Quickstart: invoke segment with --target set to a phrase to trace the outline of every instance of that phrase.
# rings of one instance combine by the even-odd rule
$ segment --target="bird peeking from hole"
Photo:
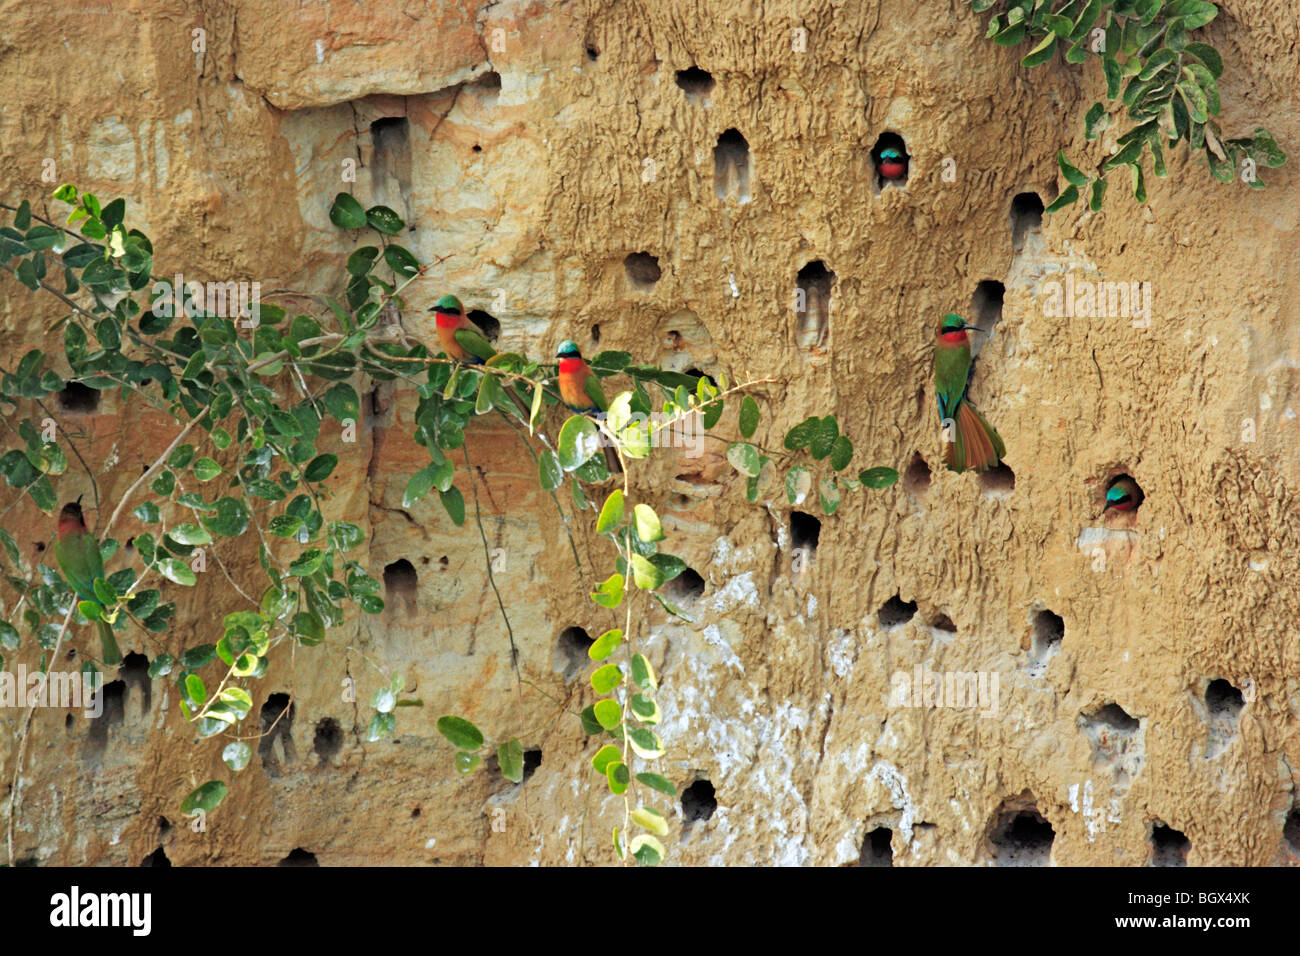
[[[901,146],[889,145],[879,149],[876,159],[876,167],[883,184],[884,181],[901,181],[907,178],[910,158]]]
[[[945,463],[949,470],[959,473],[966,470],[982,472],[999,465],[1006,452],[1004,443],[996,431],[973,406],[966,395],[974,368],[968,331],[984,331],[968,324],[958,315],[949,312],[938,326],[934,363],[936,392],[941,419],[944,426]]]
[[[1112,481],[1106,491],[1106,502],[1103,512],[1103,516],[1110,511],[1125,513],[1135,512],[1140,506],[1144,499],[1144,494],[1134,479],[1126,475],[1121,475]]]

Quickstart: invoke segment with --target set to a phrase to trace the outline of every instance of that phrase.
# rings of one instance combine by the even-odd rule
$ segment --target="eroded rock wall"
[[[1055,196],[1057,148],[1086,155],[1081,116],[1105,86],[1093,66],[1022,69],[962,3],[816,2],[355,3],[338,0],[207,0],[34,6],[0,1],[0,65],[11,92],[0,107],[0,161],[7,203],[50,194],[41,173],[129,201],[128,216],[154,238],[157,272],[315,291],[331,289],[355,240],[327,222],[336,191],[392,206],[411,224],[402,241],[433,267],[402,320],[410,336],[432,338],[426,307],[447,290],[500,321],[499,346],[545,358],[563,338],[738,381],[762,378],[760,443],[773,448],[803,416],[834,412],[859,448],[854,468],[887,463],[907,472],[895,489],[851,494],[815,538],[774,487],[755,505],[711,442],[704,457],[663,454],[635,473],[635,495],[664,513],[671,546],[704,580],[675,594],[696,623],[649,611],[637,638],[661,675],[667,775],[692,796],[673,813],[670,858],[681,863],[840,864],[891,857],[895,865],[1046,861],[1064,864],[1273,864],[1297,859],[1300,692],[1297,392],[1300,206],[1292,167],[1272,171],[1267,191],[1221,186],[1180,153],[1140,206],[1116,183],[1101,213],[1012,214],[1017,195]],[[409,389],[377,386],[352,444],[330,435],[340,459],[331,511],[373,532],[364,560],[374,575],[405,559],[415,575],[392,579],[384,616],[355,618],[318,648],[279,652],[255,703],[292,692],[293,707],[199,834],[178,813],[181,795],[224,770],[212,743],[193,745],[168,682],[124,674],[120,706],[101,722],[40,710],[22,775],[16,856],[46,863],[136,864],[161,848],[174,864],[278,862],[300,848],[324,863],[605,863],[622,808],[587,768],[592,749],[570,712],[585,704],[585,678],[561,632],[579,626],[594,636],[619,621],[584,598],[614,556],[564,504],[582,569],[532,460],[505,425],[474,426],[467,443],[476,495],[528,682],[518,690],[475,522],[456,530],[433,499],[402,509],[404,480],[422,464]],[[1265,125],[1292,154],[1300,140],[1300,16],[1284,2],[1231,0],[1206,34],[1224,52],[1223,127],[1235,136]],[[945,472],[930,367],[934,323],[954,309],[990,327],[972,394],[1006,441],[1009,472],[991,480]],[[167,423],[107,392],[95,412],[62,415],[93,453],[101,495],[114,501],[158,451]],[[490,773],[459,778],[433,721],[460,712],[493,734],[518,733],[541,762],[521,787]],[[1150,282],[1150,316],[1051,317],[1049,282]],[[200,641],[238,598],[219,574],[192,592],[176,590],[178,625],[161,640],[132,642],[147,659]],[[896,684],[926,674],[980,673],[995,706],[914,707]],[[2,332],[8,355],[40,344],[61,308],[6,282]],[[365,743],[369,694],[395,671],[425,706],[402,709],[394,737]],[[804,336],[793,303],[801,269],[816,261],[832,274],[825,330]],[[912,159],[906,187],[879,189],[868,152],[886,130],[903,136]],[[1131,473],[1147,496],[1134,521],[1099,518],[1107,478]],[[33,563],[51,521],[5,516]],[[251,588],[253,552],[224,545],[223,563]],[[9,782],[19,712],[5,711],[0,750]],[[634,252],[657,258],[657,282],[624,267]],[[360,705],[343,700],[344,679],[356,680]]]

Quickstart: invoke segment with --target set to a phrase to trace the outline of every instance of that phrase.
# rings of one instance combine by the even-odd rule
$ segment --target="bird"
[[[1002,439],[970,402],[967,393],[973,367],[968,330],[981,331],[953,313],[947,313],[938,327],[934,362],[936,391],[941,419],[946,424],[952,422],[951,433],[945,436],[945,462],[949,470],[959,473],[968,469],[981,472],[999,465],[1006,452]]]
[[[1121,475],[1113,480],[1106,492],[1106,504],[1103,510],[1103,514],[1112,509],[1118,512],[1134,512],[1141,505],[1144,499],[1144,493],[1133,479],[1126,475]]]
[[[883,179],[892,180],[901,180],[907,176],[908,161],[904,152],[897,147],[888,146],[880,150],[877,165],[878,172]]]
[[[104,608],[94,589],[94,580],[105,577],[102,555],[97,540],[88,532],[79,498],[64,505],[59,515],[57,527],[57,540],[54,546],[55,559],[71,587],[82,601],[95,604],[103,612]],[[110,623],[101,619],[96,622],[100,633],[104,664],[111,665],[119,663],[122,658]]]
[[[564,340],[557,349],[558,371],[558,381],[561,398],[572,411],[602,420],[609,406],[598,378],[583,358],[577,345],[571,340]],[[622,470],[614,449],[602,444],[608,471],[616,473]]]
[[[441,297],[431,311],[435,311],[438,338],[448,357],[466,364],[482,364],[496,354],[494,349],[477,327],[466,318],[461,302],[455,295],[448,294]]]

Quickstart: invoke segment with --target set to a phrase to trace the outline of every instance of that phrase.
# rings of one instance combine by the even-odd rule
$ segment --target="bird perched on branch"
[[[1006,452],[1002,439],[970,402],[967,393],[973,367],[968,331],[981,331],[966,323],[958,314],[946,314],[938,327],[934,362],[936,391],[941,419],[945,427],[945,463],[950,470],[960,473],[965,470],[985,471],[998,465]]]
[[[576,344],[569,339],[561,343],[557,352],[558,368],[558,381],[561,398],[572,411],[602,420],[609,406],[598,378],[583,358]],[[612,447],[602,444],[607,467],[611,474],[621,472],[617,454]]]
[[[439,341],[448,357],[467,364],[482,364],[497,353],[481,332],[465,315],[461,302],[456,296],[448,294],[441,297],[432,309],[436,314],[436,324]]]
[[[79,497],[76,501],[65,504],[58,518],[57,539],[53,549],[56,561],[68,582],[82,602],[91,604],[98,608],[101,616],[96,622],[100,634],[104,664],[111,665],[119,663],[122,658],[110,623],[101,617],[106,611],[94,589],[95,579],[105,577],[102,555],[98,542],[87,529]]]

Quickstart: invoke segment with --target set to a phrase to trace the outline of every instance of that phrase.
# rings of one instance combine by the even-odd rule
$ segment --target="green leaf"
[[[866,487],[874,489],[881,489],[889,487],[899,479],[899,473],[895,469],[883,466],[878,466],[859,472],[859,481]]]
[[[838,422],[833,414],[820,419],[810,445],[810,453],[814,460],[822,460],[830,454],[836,440],[839,436]]]
[[[597,694],[606,695],[623,682],[623,674],[620,668],[615,664],[606,664],[594,671],[590,679],[593,688]]]
[[[194,462],[192,470],[197,480],[201,482],[206,482],[216,477],[221,474],[221,469],[218,463],[210,457],[201,457]]]
[[[183,586],[194,586],[197,582],[197,577],[189,566],[174,558],[161,558],[156,565],[157,569],[169,580]]]
[[[1089,208],[1093,211],[1099,211],[1101,207],[1104,194],[1108,184],[1104,178],[1099,178],[1091,184],[1089,196]]]
[[[480,730],[472,723],[458,716],[446,715],[438,719],[436,726],[439,733],[455,747],[464,751],[475,751],[482,747],[484,738]]]
[[[1021,61],[1021,67],[1030,68],[1046,62],[1051,59],[1055,51],[1058,38],[1054,33],[1049,33]]]
[[[821,427],[821,419],[814,416],[808,418],[788,431],[784,440],[784,446],[787,450],[796,451],[811,444]]]
[[[645,724],[657,724],[661,717],[660,709],[656,701],[650,696],[643,694],[634,694],[629,701],[629,707],[636,718]]]
[[[634,581],[637,587],[646,590],[652,591],[659,587],[664,581],[664,577],[661,571],[645,557],[634,553],[631,557]]]
[[[588,655],[591,660],[596,661],[605,659],[621,645],[624,632],[620,629],[610,629],[603,634],[588,648]]]
[[[246,768],[251,759],[252,752],[248,744],[241,741],[236,741],[226,746],[222,752],[222,759],[232,771],[239,772]]]
[[[604,775],[611,763],[621,760],[621,752],[618,747],[612,744],[606,744],[593,756],[592,761],[593,769],[598,773]]]
[[[482,759],[480,755],[459,751],[454,758],[454,766],[458,773],[465,775],[471,773],[481,765]]]
[[[395,714],[388,712],[376,712],[372,717],[368,725],[366,739],[370,742],[375,742],[389,735],[395,730],[396,724]]]
[[[305,480],[312,482],[317,482],[326,478],[332,473],[338,462],[338,456],[333,454],[324,454],[316,457],[308,464],[303,473]]]
[[[1208,69],[1213,78],[1217,79],[1223,74],[1223,64],[1221,56],[1215,48],[1208,44],[1197,42],[1189,42],[1183,52],[1193,56]]]
[[[384,251],[385,261],[397,276],[405,279],[416,275],[419,271],[419,263],[415,256],[403,247],[396,244],[389,244]]]
[[[400,233],[405,226],[404,221],[390,208],[380,205],[375,205],[365,212],[365,220],[369,225],[382,233],[393,235]]]
[[[1205,123],[1208,118],[1209,102],[1205,92],[1196,83],[1189,80],[1185,80],[1177,84],[1177,90],[1181,95],[1193,122],[1200,123]]]
[[[747,443],[738,442],[730,445],[727,451],[727,459],[738,472],[749,477],[757,476],[761,470],[760,454],[754,446]]]
[[[575,471],[599,451],[600,443],[598,430],[591,420],[581,415],[573,415],[562,426],[558,439],[558,454],[561,467],[567,472]]]
[[[662,844],[655,836],[648,834],[640,834],[632,839],[628,847],[629,851],[637,860],[640,865],[649,866],[657,865],[665,858],[666,852]]]
[[[622,522],[624,515],[624,496],[622,490],[617,489],[610,493],[601,509],[597,522],[596,529],[597,534],[607,534],[613,532]]]
[[[1073,203],[1078,200],[1079,196],[1078,188],[1071,184],[1051,203],[1046,207],[1045,212],[1050,214],[1059,210]]]
[[[226,796],[228,789],[226,783],[215,780],[210,780],[194,790],[184,798],[180,807],[182,814],[187,816],[194,815],[197,811],[210,812],[218,806]]]
[[[600,726],[606,730],[611,730],[621,724],[622,711],[620,705],[613,698],[604,698],[593,705],[593,714]]]
[[[657,679],[653,668],[643,654],[638,653],[633,656],[630,663],[632,679],[637,686],[646,691],[653,691],[657,689]]]
[[[1135,164],[1131,167],[1132,173],[1132,181],[1134,196],[1137,202],[1142,203],[1146,203],[1147,197],[1142,169],[1139,165]]]
[[[346,263],[346,271],[352,276],[362,276],[370,271],[379,253],[378,247],[372,246],[367,246],[355,250],[349,257]]]
[[[634,506],[634,522],[637,535],[643,541],[648,543],[663,540],[665,536],[660,519],[654,510],[648,505],[641,503]]]
[[[431,464],[417,471],[408,481],[402,497],[402,507],[407,510],[423,499],[434,486],[435,478],[435,466]]]
[[[336,196],[329,212],[330,221],[337,227],[348,229],[355,229],[365,227],[367,220],[366,213],[356,199],[346,193],[340,193]]]
[[[669,830],[667,822],[659,812],[647,807],[641,807],[630,814],[631,820],[648,831],[660,837],[667,837]],[[662,859],[664,853],[660,852],[658,857]],[[635,849],[633,855],[637,855]]]
[[[205,545],[211,543],[213,539],[207,530],[194,523],[184,523],[169,530],[168,536],[181,545],[192,546]]]
[[[650,772],[644,772],[636,774],[636,779],[641,783],[674,799],[678,798],[678,792],[675,786],[666,778],[659,774]]]
[[[203,680],[196,674],[188,674],[183,683],[183,689],[188,700],[196,707],[201,707],[206,701],[206,690]]]
[[[851,441],[845,435],[839,435],[832,446],[830,457],[830,463],[833,470],[839,471],[848,466],[852,459],[854,449]]]
[[[445,491],[439,491],[440,501],[455,526],[459,527],[463,525],[465,518],[465,505],[462,493],[453,485]]]
[[[802,504],[811,489],[812,482],[811,475],[808,469],[800,464],[792,468],[787,474],[785,482],[786,495],[789,503],[796,506]]]
[[[1058,151],[1058,165],[1063,175],[1072,185],[1082,187],[1087,183],[1087,176],[1074,166],[1067,160],[1063,151]]]
[[[757,403],[751,396],[745,395],[742,401],[739,416],[739,426],[742,437],[747,439],[752,438],[758,426],[760,415]]]
[[[503,777],[509,781],[517,784],[522,782],[524,769],[524,755],[522,745],[518,739],[512,737],[507,741],[500,744],[498,748],[498,762]]]
[[[13,625],[6,621],[0,621],[0,648],[11,651],[17,649],[20,645],[20,635],[17,629]]]
[[[841,493],[837,483],[834,478],[825,478],[820,484],[820,498],[823,511],[827,516],[833,515],[837,510],[841,502]]]
[[[344,382],[338,382],[326,391],[322,397],[322,402],[326,410],[339,422],[350,421],[354,423],[360,421],[360,401],[355,389],[350,385]]]
[[[564,473],[557,456],[549,449],[543,449],[538,457],[539,473],[539,481],[543,490],[550,491],[558,488],[563,481]],[[538,394],[542,393],[539,388]]]
[[[617,761],[610,763],[606,769],[606,777],[611,792],[615,795],[621,795],[627,791],[630,781],[630,771],[624,763]]]
[[[604,607],[612,609],[618,606],[623,598],[625,582],[622,574],[615,573],[599,585],[596,591],[590,595],[594,602]]]
[[[173,668],[174,664],[174,660],[171,655],[165,654],[160,654],[151,662],[147,672],[150,679],[156,679],[160,677],[167,676]]]
[[[594,713],[594,705],[590,705],[581,711],[580,715],[580,719],[584,732],[589,735],[596,735],[602,733],[604,729],[597,720]]]
[[[216,660],[216,646],[212,644],[203,644],[188,648],[181,654],[180,663],[184,668],[191,670],[197,670]]]

